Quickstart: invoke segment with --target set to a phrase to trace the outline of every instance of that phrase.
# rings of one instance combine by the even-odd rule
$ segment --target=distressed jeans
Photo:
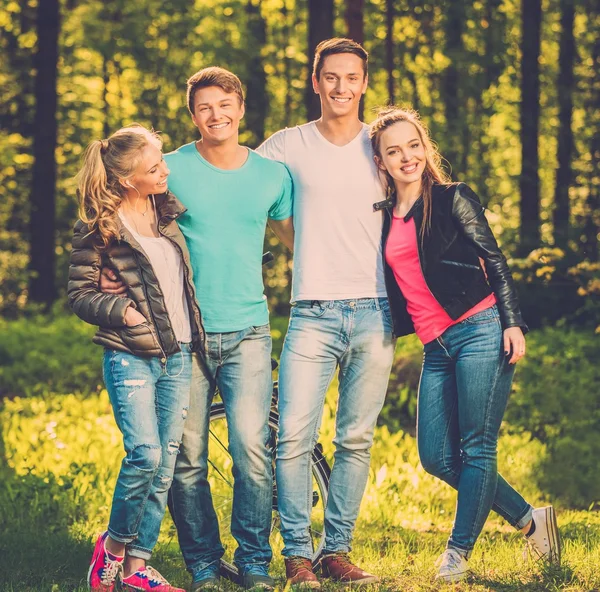
[[[419,389],[417,428],[418,449],[422,465],[427,472],[436,476],[458,490],[456,516],[448,546],[456,548],[468,557],[492,508],[516,528],[523,528],[531,518],[532,507],[497,473],[497,444],[499,431],[511,387],[515,366],[509,364],[503,350],[503,335],[497,307],[493,306],[450,327],[438,338],[425,345],[423,366]]]
[[[207,334],[207,353],[204,361],[194,362],[190,408],[170,495],[169,506],[177,528],[180,546],[188,569],[193,577],[211,563],[217,562],[225,553],[219,535],[219,527],[207,478],[210,409],[217,385],[224,404],[228,429],[229,451],[233,460],[233,504],[231,522],[231,532],[238,544],[234,557],[235,564],[240,568],[253,564],[269,565],[272,555],[269,540],[272,510],[272,455],[270,450],[268,421],[272,392],[271,350],[272,345],[269,324],[232,332]]]
[[[192,356],[190,344],[180,344],[181,352],[164,359],[138,357],[128,353],[105,349],[103,368],[104,379],[113,409],[116,422],[123,436],[126,455],[122,462],[114,493],[108,530],[112,539],[127,544],[127,554],[144,559],[149,559],[158,538],[161,523],[164,516],[168,494],[188,412],[192,371]]]
[[[327,301],[299,301],[293,304],[287,333],[282,353],[279,380],[279,404],[280,426],[276,459],[278,502],[285,556],[313,557],[310,529],[312,498],[311,452],[316,444],[323,413],[326,393],[335,371],[339,366],[339,395],[334,442],[335,451],[325,515],[325,550],[332,552],[350,551],[353,532],[368,476],[374,428],[386,394],[395,346],[388,301],[384,297],[351,300]]]

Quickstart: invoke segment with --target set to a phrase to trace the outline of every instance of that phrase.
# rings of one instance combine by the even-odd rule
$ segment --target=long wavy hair
[[[141,160],[143,151],[150,144],[162,149],[162,142],[158,134],[138,124],[133,124],[120,129],[108,138],[91,142],[84,152],[82,166],[76,177],[78,189],[79,207],[79,218],[88,225],[91,233],[97,232],[104,249],[118,236],[118,227],[117,220],[118,210],[126,194],[126,190],[121,181],[132,177]]]
[[[381,162],[382,158],[380,145],[383,132],[395,124],[401,122],[407,122],[413,124],[417,131],[425,151],[425,167],[421,179],[421,189],[424,207],[423,223],[420,229],[421,239],[431,227],[431,217],[432,187],[435,183],[440,184],[450,183],[451,179],[442,168],[442,158],[435,144],[431,139],[427,128],[422,122],[417,111],[390,106],[379,111],[376,120],[371,124],[369,136],[371,141],[373,153]],[[395,206],[396,200],[396,190],[394,180],[387,170],[380,169],[385,178],[386,197],[392,200]]]

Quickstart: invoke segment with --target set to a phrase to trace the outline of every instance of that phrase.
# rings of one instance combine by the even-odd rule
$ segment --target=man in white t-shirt
[[[321,119],[273,134],[258,150],[260,154],[285,163],[294,180],[294,264],[291,318],[281,358],[279,397],[280,428],[276,464],[278,499],[287,576],[290,583],[312,588],[321,587],[310,566],[313,553],[309,528],[312,504],[311,453],[318,436],[326,391],[335,371],[339,367],[339,398],[334,443],[336,448],[325,515],[325,545],[321,560],[322,574],[338,581],[366,584],[378,579],[356,566],[348,558],[354,528],[368,476],[374,428],[386,394],[395,343],[385,287],[381,249],[382,213],[373,211],[373,203],[384,199],[368,137],[368,126],[359,120],[359,102],[367,87],[367,53],[359,44],[347,39],[330,39],[317,46],[312,79],[314,90],[320,97],[322,113]]]

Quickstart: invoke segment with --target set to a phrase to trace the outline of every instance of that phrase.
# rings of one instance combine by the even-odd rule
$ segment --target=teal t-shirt
[[[200,155],[193,141],[164,156],[170,171],[169,188],[188,210],[177,220],[185,237],[190,254],[197,296],[207,332],[229,332],[266,324],[268,320],[268,312],[263,283],[261,261],[267,219],[282,220],[292,216],[292,182],[287,168],[282,164],[265,158],[250,149],[246,161],[239,169],[225,170],[213,166]]]

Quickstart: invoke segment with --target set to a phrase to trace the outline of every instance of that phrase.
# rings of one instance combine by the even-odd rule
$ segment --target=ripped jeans
[[[192,368],[192,356],[190,344],[180,344],[182,351],[166,358],[143,358],[119,351],[105,349],[103,369],[105,383],[113,409],[116,422],[123,436],[126,455],[122,462],[114,492],[108,531],[112,539],[126,544],[128,555],[149,560],[158,537],[167,502],[167,498],[181,441],[189,404]]]

